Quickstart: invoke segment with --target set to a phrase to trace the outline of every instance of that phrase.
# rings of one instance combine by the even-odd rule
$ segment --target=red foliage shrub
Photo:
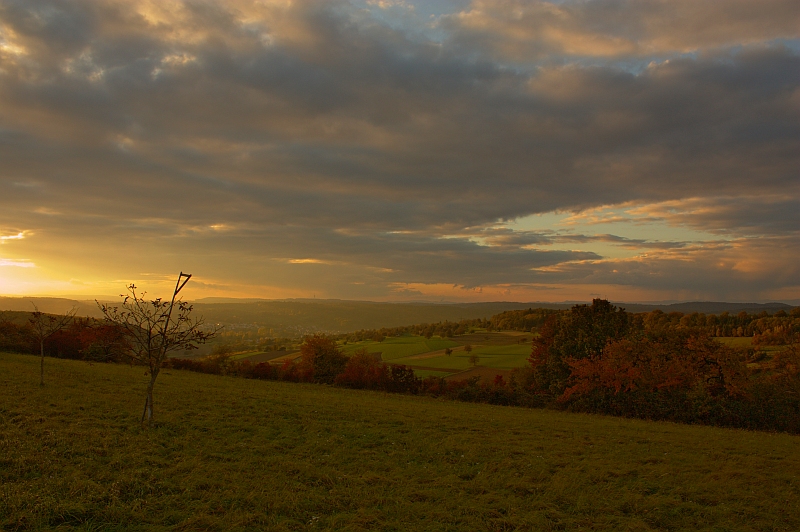
[[[363,350],[356,353],[350,357],[345,366],[343,372],[336,376],[334,382],[338,385],[352,388],[369,389],[386,389],[389,378],[389,369],[386,364],[378,360],[372,355]]]
[[[332,384],[337,376],[343,371],[349,359],[340,352],[334,339],[321,335],[315,335],[307,338],[301,347],[301,360],[298,366],[299,378],[304,381]]]
[[[608,344],[601,355],[579,359],[569,358],[567,361],[571,369],[570,384],[558,400],[562,402],[599,390],[608,393],[618,394],[635,391],[654,392],[665,390],[690,390],[695,394],[713,396],[723,395],[740,396],[747,392],[747,371],[739,353],[700,332],[665,332],[655,336],[637,339],[624,339]]]
[[[298,367],[298,364],[293,363],[291,360],[285,359],[280,367],[279,373],[281,380],[292,382],[300,382],[302,379],[301,373]]]
[[[278,380],[280,377],[280,367],[264,362],[260,362],[248,368],[248,378],[267,380]],[[248,360],[244,363],[250,364]]]

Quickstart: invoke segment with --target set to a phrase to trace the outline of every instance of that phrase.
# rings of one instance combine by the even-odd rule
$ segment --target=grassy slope
[[[0,354],[0,523],[5,529],[75,527],[106,529],[234,530],[238,529],[443,530],[800,530],[800,460],[799,437],[462,403],[307,385],[253,381],[173,371],[160,375],[156,392],[158,427],[148,431],[137,426],[145,380],[140,368],[46,359],[46,387],[39,389],[36,357]]]

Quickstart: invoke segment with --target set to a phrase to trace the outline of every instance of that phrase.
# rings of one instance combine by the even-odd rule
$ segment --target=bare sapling
[[[33,304],[34,310],[29,321],[33,331],[33,334],[40,347],[40,386],[44,386],[44,347],[45,341],[57,332],[67,327],[74,317],[77,311],[77,307],[73,307],[70,311],[62,315],[47,314],[39,311],[37,306]]]
[[[202,317],[196,318],[191,316],[193,306],[175,298],[191,277],[191,275],[180,272],[171,300],[167,301],[160,298],[150,300],[146,299],[146,292],[139,292],[134,284],[129,285],[121,306],[109,305],[97,303],[107,322],[121,328],[128,340],[128,356],[134,361],[147,367],[147,374],[150,378],[147,388],[144,408],[141,420],[143,424],[152,425],[154,413],[153,389],[161,368],[171,352],[196,349],[216,335],[216,328],[206,328]]]

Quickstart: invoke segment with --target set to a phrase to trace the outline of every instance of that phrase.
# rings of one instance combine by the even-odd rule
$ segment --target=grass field
[[[415,369],[415,373],[421,377],[434,376],[445,376],[451,373],[435,371],[436,369],[458,371],[467,370],[473,366],[469,360],[471,354],[477,355],[479,359],[477,366],[502,370],[508,370],[527,365],[531,350],[530,341],[519,343],[521,338],[530,339],[530,335],[525,336],[518,333],[483,333],[457,337],[447,345],[438,347],[448,340],[426,340],[421,337],[400,338],[410,345],[418,346],[410,354],[389,359],[392,363],[408,365],[413,368],[419,367],[425,369]],[[462,347],[469,343],[473,348],[472,353],[465,352]],[[450,347],[454,351],[449,355],[443,354],[444,347]],[[421,350],[427,344],[428,350]],[[432,349],[431,343],[438,349]],[[381,357],[387,361],[385,354]]]
[[[764,345],[760,346],[753,346],[753,337],[719,337],[717,340],[724,343],[729,346],[739,348],[748,348],[753,347],[759,351],[764,351],[768,353],[776,353],[786,348],[783,345],[775,346]]]
[[[742,348],[747,348],[752,346],[753,341],[753,337],[717,337],[717,341],[721,342],[731,347]]]
[[[171,370],[161,374],[156,389],[156,427],[147,431],[138,425],[146,379],[141,368],[46,359],[46,387],[39,388],[36,357],[0,354],[0,527],[6,530],[422,530],[445,531],[506,530],[658,530],[757,531],[800,530],[800,437],[464,403],[308,385],[238,379]]]

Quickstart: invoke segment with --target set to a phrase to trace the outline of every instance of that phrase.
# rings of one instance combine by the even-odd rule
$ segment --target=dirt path
[[[405,365],[412,369],[417,370],[421,370],[434,371],[448,373],[457,373],[463,371],[463,370],[444,368],[438,368],[422,366],[412,365]]]
[[[475,376],[479,377],[483,382],[492,382],[497,375],[501,375],[507,379],[511,374],[511,370],[507,370],[483,367],[478,366],[478,367],[467,369],[451,375],[449,375],[444,379],[453,380],[465,380]]]
[[[440,350],[404,357],[409,360],[419,360],[431,358],[434,358],[445,355],[445,350],[444,349]],[[463,351],[463,347],[459,346],[458,348],[452,348],[454,355],[458,349],[458,351]],[[481,346],[478,345],[474,345],[473,350]]]

